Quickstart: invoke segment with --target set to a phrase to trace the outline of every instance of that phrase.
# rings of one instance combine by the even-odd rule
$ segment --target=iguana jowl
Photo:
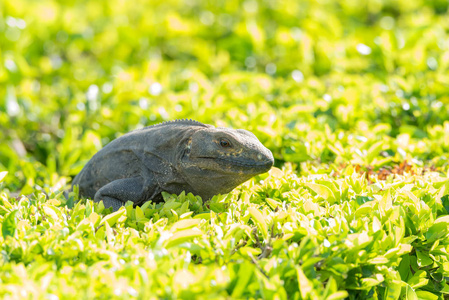
[[[159,124],[130,132],[112,141],[92,157],[82,170],[74,179],[72,185],[78,185],[81,196],[92,198],[96,201],[103,200],[106,207],[112,207],[114,211],[118,210],[126,201],[131,200],[136,205],[140,205],[149,200],[156,202],[162,201],[161,191],[177,194],[186,191],[201,196],[203,200],[209,200],[213,195],[227,193],[245,181],[258,174],[266,172],[272,167],[274,161],[271,151],[262,145],[255,135],[248,131],[240,129],[217,128],[191,120],[177,120]]]

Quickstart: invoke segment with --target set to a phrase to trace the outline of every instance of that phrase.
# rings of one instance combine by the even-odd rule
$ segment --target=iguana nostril
[[[262,160],[262,155],[260,154],[257,155],[258,160]]]

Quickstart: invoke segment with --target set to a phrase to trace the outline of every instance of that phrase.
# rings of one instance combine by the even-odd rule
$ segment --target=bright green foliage
[[[25,297],[55,295],[61,298],[88,297],[117,297],[208,298],[229,296],[233,298],[322,299],[396,299],[400,296],[415,299],[449,292],[445,277],[449,277],[449,217],[443,203],[449,188],[449,180],[434,173],[377,181],[371,184],[362,176],[346,167],[344,176],[336,179],[326,174],[299,177],[289,170],[273,169],[270,174],[257,177],[257,186],[253,180],[227,196],[214,197],[207,205],[193,195],[165,195],[165,203],[145,205],[134,209],[129,205],[109,215],[103,205],[86,201],[77,202],[73,209],[67,209],[65,198],[60,195],[40,195],[12,200],[3,195],[0,204],[0,219],[3,235],[0,239],[2,247],[2,268],[0,272],[0,296],[15,294]]]
[[[449,182],[448,175],[449,139],[449,3],[445,0],[312,0],[236,1],[165,0],[105,1],[1,0],[0,11],[0,298],[147,298],[384,299],[443,299],[449,292]],[[127,206],[112,214],[101,205],[71,194],[67,200],[61,193],[87,160],[106,143],[129,130],[176,118],[192,118],[205,123],[251,130],[274,154],[277,166],[267,175],[259,176],[229,194],[204,203],[193,195],[166,195],[164,204],[148,203],[138,209]],[[13,191],[31,196],[13,197]]]

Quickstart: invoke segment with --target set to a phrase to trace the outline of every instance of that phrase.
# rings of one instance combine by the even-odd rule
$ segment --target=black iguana
[[[112,207],[114,211],[118,210],[126,201],[131,200],[136,205],[140,205],[149,200],[156,202],[162,201],[161,191],[177,194],[186,191],[200,196],[207,202],[213,195],[227,193],[242,183],[258,174],[266,172],[272,167],[274,161],[271,151],[262,145],[255,135],[248,131],[240,129],[217,128],[191,120],[175,120],[147,127],[130,132],[112,141],[92,157],[79,174],[74,178],[72,186],[78,185],[80,195],[98,201],[103,200],[105,207]]]

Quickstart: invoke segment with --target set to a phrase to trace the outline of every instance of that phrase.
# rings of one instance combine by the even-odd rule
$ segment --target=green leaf
[[[383,141],[379,141],[375,143],[368,149],[366,159],[367,164],[372,164],[373,160],[378,156],[383,147],[384,143]]]
[[[185,219],[187,220],[182,220],[175,222],[171,228],[172,231],[182,230],[193,227],[198,225],[203,221],[200,219]]]
[[[268,238],[268,227],[264,217],[263,216],[261,212],[257,209],[253,207],[249,207],[248,210],[251,216],[256,224],[259,228],[262,233],[264,239],[267,240]]]
[[[324,199],[329,201],[330,203],[334,203],[336,200],[334,195],[331,190],[326,186],[321,184],[311,183],[306,183],[305,185],[311,189],[317,194],[323,198]]]
[[[417,289],[426,285],[427,285],[428,282],[427,275],[426,271],[422,270],[419,270],[414,274],[412,278],[410,278],[407,282],[412,288],[416,290]]]
[[[401,283],[403,282],[394,280],[387,283],[386,293],[385,298],[391,300],[395,299],[399,299],[401,292],[402,285]]]
[[[273,199],[269,198],[265,198],[265,200],[267,203],[273,210],[277,208],[275,207],[280,207],[282,204],[279,202]]]
[[[383,275],[379,274],[375,274],[373,277],[365,278],[360,279],[360,282],[363,289],[368,290],[369,288],[370,287],[378,285],[383,282],[384,282],[385,279]]]
[[[301,294],[301,297],[305,299],[308,297],[313,290],[313,285],[310,281],[305,275],[302,269],[298,266],[294,269],[296,269],[297,278],[298,282],[298,288]]]
[[[418,250],[416,251],[417,257],[417,261],[419,266],[422,267],[428,266],[434,263],[433,259],[430,258],[428,254]]]
[[[369,260],[368,259],[368,263],[373,264],[385,264],[389,262],[389,259],[385,258],[387,257],[382,256],[378,256],[376,257]]]
[[[447,213],[449,213],[449,195],[444,195],[441,199],[443,207],[444,207]]]
[[[326,296],[326,300],[333,300],[346,299],[349,295],[347,291],[338,291],[332,294],[327,297]]]
[[[412,275],[410,264],[410,256],[408,255],[403,255],[401,261],[399,265],[399,271],[402,281],[407,282],[408,280]]]
[[[142,209],[140,208],[142,207],[137,206],[135,209],[136,219],[137,221],[141,220],[146,219]]]
[[[405,288],[405,299],[410,300],[419,300],[419,299],[413,288],[408,285]]]
[[[126,209],[123,207],[117,211],[106,216],[100,221],[100,225],[104,224],[106,221],[111,227],[116,224],[120,217],[125,216],[126,216]]]
[[[235,278],[236,278],[237,282],[232,292],[231,297],[234,299],[241,298],[254,272],[254,266],[248,262],[242,262],[244,263],[240,264],[238,272]]]
[[[7,171],[4,171],[0,172],[0,182],[1,182],[7,177],[5,176],[9,173]]]
[[[416,296],[417,294],[418,299],[423,300],[438,300],[439,298],[438,296],[430,292],[426,291],[425,291],[419,290],[421,291],[416,291]]]
[[[436,240],[447,236],[449,232],[449,216],[444,216],[439,218],[438,218],[425,234],[425,236],[428,241],[428,242],[432,242]]]
[[[202,230],[196,229],[186,229],[184,230],[178,231],[173,234],[169,239],[164,242],[165,247],[168,248],[176,246],[187,241],[189,241],[197,237],[201,237],[203,234]]]
[[[7,214],[5,218],[2,223],[2,234],[4,239],[6,239],[7,236],[14,237],[17,225],[17,218],[16,216],[18,212],[19,211],[15,210]]]
[[[193,218],[196,219],[204,219],[209,220],[211,217],[211,213],[209,212],[205,213],[196,214]]]

